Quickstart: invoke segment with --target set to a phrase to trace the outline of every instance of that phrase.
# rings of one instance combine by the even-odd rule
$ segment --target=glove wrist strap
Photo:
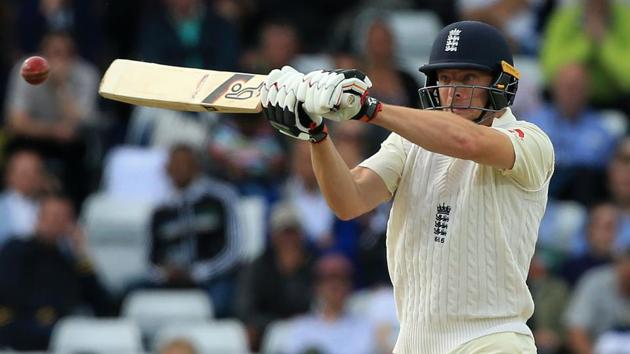
[[[366,91],[364,95],[361,97],[361,101],[362,105],[360,111],[352,119],[358,120],[364,122],[368,122],[375,118],[382,109],[382,103],[378,100],[372,97],[368,96]]]
[[[314,126],[309,129],[309,134],[310,136],[309,141],[312,143],[318,143],[324,140],[325,140],[328,135],[328,130],[326,125],[323,122],[318,126],[313,123]]]

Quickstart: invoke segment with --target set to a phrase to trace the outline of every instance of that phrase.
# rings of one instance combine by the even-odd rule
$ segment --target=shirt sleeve
[[[379,151],[359,164],[359,166],[371,169],[372,170],[379,175],[386,185],[390,193],[393,194],[396,190],[402,174],[406,156],[406,154],[402,137],[392,132],[387,139],[382,143]]]
[[[530,191],[536,191],[541,189],[550,179],[554,169],[554,153],[552,143],[546,134],[540,129],[532,124],[526,124],[512,128],[493,128],[507,135],[510,139],[514,148],[515,156],[514,166],[510,169],[500,170],[503,175],[509,177],[519,185],[522,189]]]

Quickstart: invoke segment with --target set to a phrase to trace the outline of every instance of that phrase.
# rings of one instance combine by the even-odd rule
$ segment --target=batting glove
[[[282,133],[297,139],[310,141],[316,143],[325,139],[328,134],[327,129],[324,123],[321,115],[313,114],[307,114],[302,107],[302,102],[298,101],[296,95],[299,86],[304,76],[305,75],[288,66],[284,66],[281,70],[275,69],[268,76],[261,89],[261,101],[263,108],[263,113],[272,126]]]
[[[375,117],[382,109],[382,103],[368,95],[368,90],[372,85],[371,81],[363,72],[353,69],[328,71],[322,70],[314,71],[304,76],[297,90],[297,99],[304,103],[304,109],[310,115],[321,115],[325,118],[336,121],[354,120],[369,121]]]

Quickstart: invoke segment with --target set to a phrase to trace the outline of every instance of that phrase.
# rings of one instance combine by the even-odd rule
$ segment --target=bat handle
[[[340,104],[334,109],[335,111],[341,108],[348,108],[353,107],[357,105],[360,105],[360,97],[354,94],[348,93],[343,93],[341,97]]]

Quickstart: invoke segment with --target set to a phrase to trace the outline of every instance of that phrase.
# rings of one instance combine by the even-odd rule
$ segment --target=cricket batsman
[[[552,144],[546,134],[534,124],[517,120],[511,111],[519,80],[507,42],[495,28],[479,22],[465,21],[445,26],[434,41],[429,63],[419,68],[426,76],[426,84],[419,91],[423,110],[385,104],[369,96],[370,80],[358,70],[315,71],[305,75],[288,66],[270,73],[261,92],[264,113],[273,126],[286,135],[311,142],[312,163],[320,188],[332,210],[342,219],[352,219],[393,198],[387,232],[387,253],[389,273],[394,287],[400,330],[394,352],[399,354],[490,353],[537,353],[533,336],[526,323],[533,313],[534,305],[526,280],[537,237],[538,228],[546,207],[549,181],[553,173],[554,155]],[[391,131],[378,152],[352,169],[347,167],[327,134],[325,119],[337,121],[358,120],[383,127]]]

